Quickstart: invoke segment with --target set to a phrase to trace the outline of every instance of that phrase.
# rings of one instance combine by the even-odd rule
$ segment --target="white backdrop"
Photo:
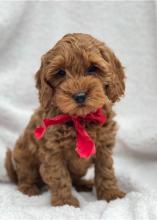
[[[156,117],[157,109],[157,72],[157,56],[156,51],[157,47],[156,43],[157,35],[157,15],[156,2],[137,2],[132,2],[17,2],[0,2],[0,154],[0,212],[1,220],[6,219],[73,219],[75,215],[75,219],[116,219],[120,220],[127,219],[157,219],[157,176],[156,172],[157,166],[157,121]],[[15,186],[5,182],[6,176],[3,166],[5,152],[7,147],[12,147],[19,134],[26,125],[33,110],[37,107],[38,103],[34,80],[34,75],[39,67],[41,55],[54,45],[57,40],[61,38],[65,33],[80,32],[89,33],[106,42],[115,52],[126,68],[126,95],[124,99],[116,105],[117,117],[120,127],[114,156],[116,173],[121,187],[128,193],[125,199],[114,201],[108,204],[105,202],[97,202],[94,194],[79,193],[74,192],[81,202],[81,209],[75,209],[66,206],[62,208],[51,208],[49,202],[49,193],[45,193],[38,197],[28,198],[17,191]]]

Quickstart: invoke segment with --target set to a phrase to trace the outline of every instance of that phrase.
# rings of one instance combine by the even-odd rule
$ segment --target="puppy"
[[[22,135],[18,139],[13,150],[8,150],[6,157],[5,166],[11,180],[17,184],[20,191],[30,196],[39,194],[42,183],[46,184],[52,194],[51,204],[54,206],[59,206],[67,204],[79,207],[79,201],[72,194],[72,185],[78,189],[89,190],[92,186],[92,181],[80,179],[86,174],[86,172],[93,162],[95,165],[95,186],[98,200],[105,200],[109,201],[118,198],[122,198],[125,194],[118,188],[113,166],[112,151],[114,145],[117,128],[116,123],[113,119],[115,114],[112,110],[113,105],[124,94],[125,86],[124,82],[125,78],[123,68],[120,62],[113,52],[105,44],[89,35],[80,33],[75,33],[66,35],[51,49],[44,55],[42,56],[40,68],[36,74],[36,86],[39,91],[40,106],[34,113]]]

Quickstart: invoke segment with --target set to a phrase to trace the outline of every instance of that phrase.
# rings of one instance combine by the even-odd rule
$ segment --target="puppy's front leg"
[[[108,201],[118,198],[121,198],[125,196],[125,195],[126,194],[119,190],[116,179],[113,166],[112,151],[112,146],[99,146],[97,150],[95,165],[95,182],[97,195],[98,199],[104,199]]]
[[[51,203],[53,206],[61,206],[66,204],[71,205],[77,207],[79,206],[79,202],[72,194],[72,184],[69,172],[66,166],[66,164],[64,164],[64,160],[62,157],[62,156],[61,152],[46,152],[46,155],[44,154],[45,159],[40,168],[40,172],[42,177],[44,181],[48,186],[52,194],[52,198]]]

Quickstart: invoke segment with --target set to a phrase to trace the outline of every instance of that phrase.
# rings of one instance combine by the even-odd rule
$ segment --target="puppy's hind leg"
[[[88,192],[92,191],[94,184],[94,179],[90,179],[88,180],[80,178],[78,178],[73,176],[72,179],[73,177],[73,185],[78,192],[83,192],[81,191]]]
[[[9,149],[8,149],[6,154],[5,163],[5,167],[8,175],[11,181],[17,184],[17,174],[15,169],[14,166],[12,159],[12,151]]]
[[[15,165],[17,177],[17,183],[19,191],[20,191],[29,196],[36,195],[38,195],[40,192],[39,188],[37,184],[39,183],[40,177],[38,170],[38,162],[36,157],[35,154],[32,153],[26,145],[24,145],[23,140],[21,140],[19,139],[13,152],[13,160],[15,161]]]

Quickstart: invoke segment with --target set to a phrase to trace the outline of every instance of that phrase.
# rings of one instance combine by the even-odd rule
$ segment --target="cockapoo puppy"
[[[98,199],[108,201],[118,198],[122,198],[125,194],[118,188],[113,166],[112,154],[117,128],[116,123],[113,119],[115,114],[112,110],[112,106],[124,94],[125,86],[124,81],[125,77],[122,65],[113,52],[105,44],[89,35],[80,33],[66,34],[55,46],[42,56],[40,68],[36,74],[36,86],[39,91],[40,106],[34,113],[22,135],[19,137],[13,150],[8,150],[6,157],[5,166],[9,176],[12,181],[16,182],[20,191],[30,196],[40,194],[41,184],[46,184],[51,192],[52,196],[51,205],[56,206],[67,204],[77,207],[80,201],[72,195],[72,185],[79,190],[90,190],[93,184],[92,180],[81,179],[93,162],[95,165],[95,178],[94,183]]]

